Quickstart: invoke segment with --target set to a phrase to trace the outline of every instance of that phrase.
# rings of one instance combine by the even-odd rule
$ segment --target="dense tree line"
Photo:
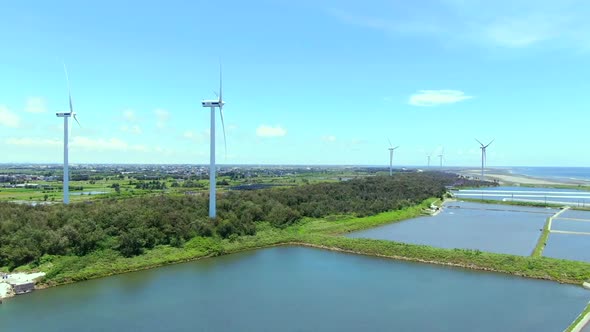
[[[44,255],[85,255],[99,249],[109,248],[117,250],[126,256],[136,255],[157,245],[181,246],[185,241],[195,236],[209,236],[254,235],[256,221],[269,221],[274,227],[285,227],[304,217],[320,217],[336,214],[351,214],[363,216],[414,205],[429,197],[444,195],[446,185],[452,185],[460,179],[453,174],[434,173],[407,173],[394,176],[369,177],[336,183],[322,183],[297,187],[273,188],[251,191],[231,191],[221,195],[218,201],[218,217],[215,221],[208,218],[208,197],[204,195],[188,196],[147,196],[138,198],[101,200],[67,205],[28,206],[9,203],[0,203],[0,265],[13,267],[39,260]]]

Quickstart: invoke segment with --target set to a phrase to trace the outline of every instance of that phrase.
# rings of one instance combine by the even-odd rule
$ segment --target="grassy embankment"
[[[385,257],[402,260],[461,267],[476,270],[493,271],[526,277],[551,280],[566,283],[579,284],[590,278],[590,264],[544,257],[525,257],[461,249],[445,249],[380,240],[349,238],[337,235],[373,227],[421,215],[433,200],[430,199],[419,205],[401,210],[382,213],[371,217],[358,218],[343,216],[336,216],[313,220],[305,220],[284,229],[273,228],[267,223],[259,223],[257,235],[251,236],[243,236],[232,240],[216,238],[195,238],[185,243],[183,247],[159,246],[138,256],[127,258],[112,250],[101,251],[85,256],[61,256],[45,257],[38,267],[25,266],[17,269],[23,271],[35,269],[47,272],[45,285],[50,286],[101,277],[203,258],[278,245],[300,245],[365,255]]]
[[[531,255],[533,257],[541,257],[544,249],[548,240],[550,233],[550,229],[549,229],[553,216],[547,218],[543,228],[542,232],[534,249]]]
[[[564,332],[570,332],[574,331],[574,327],[575,329],[579,323],[584,319],[586,315],[590,315],[590,301],[585,308],[580,314],[568,327]]]

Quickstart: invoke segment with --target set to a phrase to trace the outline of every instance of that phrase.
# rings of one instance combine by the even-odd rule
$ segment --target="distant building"
[[[12,288],[13,287],[15,294],[19,295],[22,294],[28,293],[34,290],[35,286],[34,287],[34,282],[23,282],[25,283],[11,284]]]

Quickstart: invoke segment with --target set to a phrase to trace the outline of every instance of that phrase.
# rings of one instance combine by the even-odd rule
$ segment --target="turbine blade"
[[[491,142],[484,146],[486,147],[486,148],[493,143],[495,139],[491,140],[493,141],[489,141]]]
[[[397,147],[393,148],[394,150],[398,148],[399,148],[399,146],[395,146]]]
[[[389,138],[388,137],[388,141],[391,148],[392,146],[392,144]]]
[[[222,98],[222,66],[220,61],[220,84],[219,95],[219,99],[220,105],[223,99]]]
[[[225,150],[225,156],[227,159],[227,149],[226,134],[225,130],[224,121],[223,113],[221,103],[219,107],[221,119],[223,131],[224,144]]]
[[[482,144],[478,139],[474,139],[482,146],[484,146],[483,142]]]
[[[77,118],[77,116],[74,112],[73,117],[76,122],[77,122],[80,127],[81,127],[81,125]]]
[[[69,102],[70,113],[73,113],[73,106],[71,94],[71,89],[70,85],[68,72],[65,63],[63,65],[67,83],[68,90]]]

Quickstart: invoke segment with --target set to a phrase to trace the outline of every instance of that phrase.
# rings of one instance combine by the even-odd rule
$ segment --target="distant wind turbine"
[[[483,143],[476,139],[476,140],[481,146],[480,145],[481,153],[481,180],[484,181],[484,171],[486,160],[486,150],[489,145],[494,141],[494,139],[491,141],[486,145],[483,144]]]
[[[68,132],[69,134],[68,121],[69,117],[73,117],[76,122],[80,125],[80,124],[73,109],[73,105],[69,80],[67,69],[64,63],[64,70],[66,78],[68,90],[69,104],[69,112],[56,113],[57,117],[64,117],[64,155],[63,178],[63,204],[69,204],[69,174],[68,145],[69,141]]]
[[[443,165],[444,149],[444,146],[441,151],[441,155],[440,153],[438,156],[440,160],[440,165],[441,169]]]
[[[212,219],[216,218],[216,175],[215,152],[215,107],[219,108],[223,131],[225,151],[227,155],[227,148],[225,131],[223,113],[222,109],[224,104],[222,97],[222,69],[220,64],[219,90],[218,99],[216,100],[202,100],[202,107],[209,107],[211,112],[210,145],[210,169],[209,174],[210,184],[209,217]]]
[[[388,140],[390,147],[388,149],[390,153],[390,164],[389,175],[392,176],[392,168],[393,154],[395,149],[399,148],[399,146],[393,147],[390,140],[388,138]]]
[[[427,156],[427,167],[430,167],[431,157],[431,156],[429,153]]]

